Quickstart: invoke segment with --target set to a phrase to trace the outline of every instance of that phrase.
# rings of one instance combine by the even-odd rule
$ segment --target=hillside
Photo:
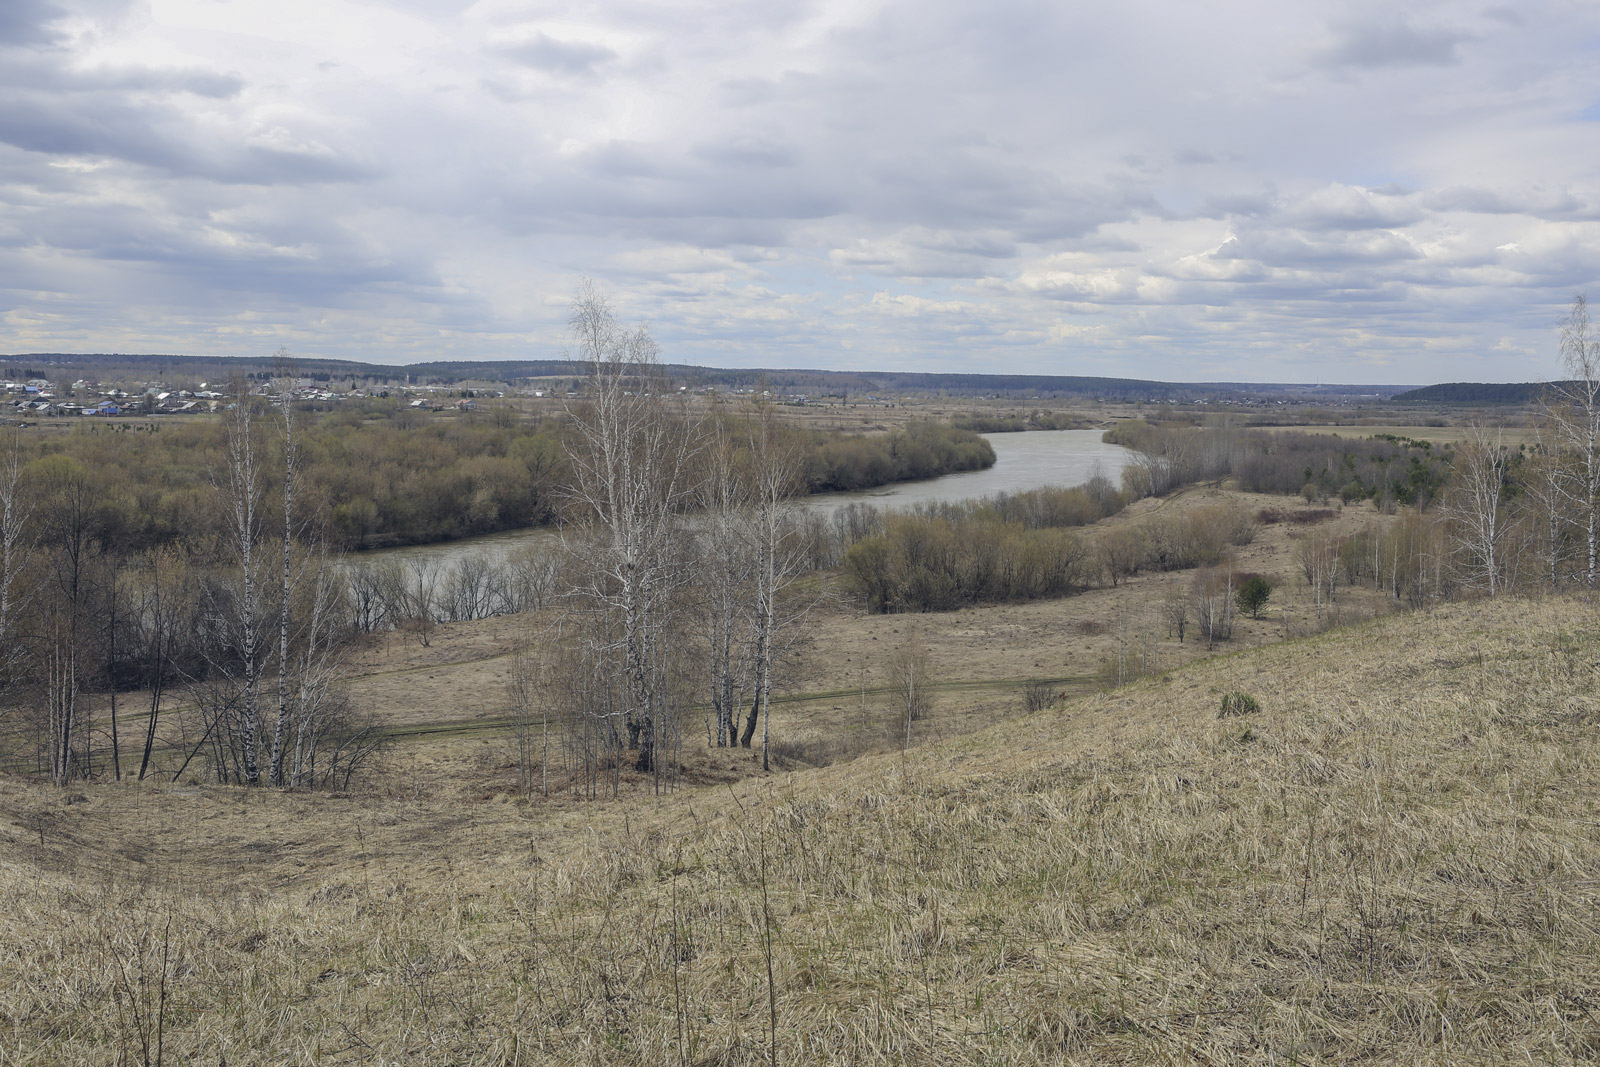
[[[1405,404],[1435,403],[1442,404],[1524,404],[1536,402],[1552,383],[1529,383],[1449,383],[1433,385],[1398,393],[1391,398],[1395,402]]]
[[[1163,677],[898,754],[631,804],[515,803],[393,788],[386,796],[252,795],[201,786],[62,792],[5,781],[0,794],[0,1035],[12,1063],[137,1062],[167,975],[165,1054],[171,1062],[754,1063],[780,1063],[1579,1062],[1600,1049],[1600,936],[1591,923],[1599,886],[1596,617],[1578,601],[1461,603],[1190,665]],[[1219,720],[1220,695],[1237,689],[1259,698],[1259,714]]]

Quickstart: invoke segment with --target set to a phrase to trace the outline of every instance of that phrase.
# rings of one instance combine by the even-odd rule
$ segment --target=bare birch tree
[[[784,615],[779,601],[788,587],[805,569],[803,547],[794,533],[790,502],[800,490],[800,470],[803,451],[796,434],[779,423],[771,403],[763,403],[751,419],[749,451],[752,465],[753,508],[751,530],[754,542],[756,609],[754,620],[754,657],[756,669],[756,697],[740,743],[749,748],[758,712],[762,724],[762,770],[770,770],[770,708],[775,650],[781,643],[785,624],[794,620]]]
[[[30,542],[25,537],[33,506],[23,489],[20,434],[14,429],[0,445],[0,687],[4,686],[20,660],[23,646],[19,632],[18,619],[23,607],[22,589],[16,584]]]
[[[137,778],[141,781],[150,773],[163,709],[163,700],[172,675],[175,655],[185,642],[183,627],[192,614],[194,593],[192,576],[181,554],[170,548],[160,548],[148,553],[138,581],[134,614],[136,621],[135,629],[140,643],[143,681],[150,694],[142,754]]]
[[[582,527],[579,537],[568,537],[567,548],[581,569],[573,592],[609,616],[616,624],[608,653],[625,684],[622,718],[629,748],[637,749],[636,769],[656,773],[656,749],[673,725],[666,639],[678,586],[687,579],[684,568],[673,566],[679,539],[679,518],[689,496],[693,441],[682,412],[673,410],[656,365],[657,346],[645,329],[620,326],[602,294],[587,282],[572,307],[571,326],[579,360],[590,369],[584,396],[570,410],[576,433],[571,453],[573,502]]]
[[[1575,295],[1561,329],[1561,362],[1568,380],[1553,385],[1545,406],[1563,448],[1573,459],[1564,492],[1575,524],[1583,532],[1586,566],[1584,571],[1587,587],[1595,589],[1600,558],[1600,334],[1591,323],[1584,294]]]
[[[92,734],[87,719],[89,704],[84,689],[92,674],[86,653],[94,630],[91,608],[91,596],[99,545],[97,515],[99,494],[89,472],[73,458],[59,455],[43,458],[34,469],[34,489],[40,494],[40,541],[44,578],[33,606],[31,627],[38,635],[38,662],[43,668],[47,745],[51,778],[58,783],[90,772]]]
[[[282,436],[282,518],[281,572],[278,592],[279,620],[277,707],[273,725],[269,762],[269,786],[278,787],[284,783],[285,742],[292,714],[290,706],[290,619],[294,598],[293,551],[296,539],[294,501],[298,463],[293,406],[293,379],[289,376],[288,351],[281,347],[276,354],[283,375],[278,402]]]
[[[340,614],[345,601],[341,575],[321,545],[309,554],[298,591],[299,621],[293,645],[285,645],[284,653],[293,657],[290,688],[286,691],[287,717],[293,729],[293,760],[286,776],[280,772],[280,783],[295,788],[318,781],[319,759],[331,722],[345,709],[341,694],[347,631]],[[339,738],[345,761],[344,781],[378,744],[357,727],[356,736]]]
[[[1551,426],[1547,423],[1537,427],[1524,470],[1523,482],[1526,488],[1527,514],[1537,530],[1537,548],[1541,563],[1542,577],[1552,591],[1559,589],[1563,579],[1563,565],[1570,555],[1569,524],[1565,521],[1566,489],[1574,472],[1569,469],[1566,454],[1552,438]]]
[[[241,676],[233,731],[242,780],[249,785],[259,784],[260,698],[263,634],[263,547],[265,458],[255,423],[251,396],[243,379],[236,379],[231,390],[232,402],[224,422],[224,463],[213,479],[226,500],[225,517],[229,548],[238,568],[238,585],[231,611],[235,645],[233,663]]]
[[[1235,604],[1235,585],[1231,568],[1207,567],[1197,572],[1193,580],[1193,594],[1197,626],[1209,650],[1218,642],[1230,639],[1232,635]]]
[[[738,744],[736,718],[752,674],[747,635],[752,630],[754,562],[751,557],[751,539],[745,535],[752,495],[747,463],[727,412],[719,412],[706,421],[702,471],[696,494],[701,516],[697,530],[701,559],[698,605],[708,654],[707,679],[713,723],[707,738],[720,748]]]
[[[1503,506],[1507,465],[1507,456],[1501,433],[1474,421],[1455,451],[1455,484],[1448,509],[1453,520],[1453,538],[1466,584],[1485,589],[1491,598],[1500,591],[1505,564],[1503,545],[1514,524]]]

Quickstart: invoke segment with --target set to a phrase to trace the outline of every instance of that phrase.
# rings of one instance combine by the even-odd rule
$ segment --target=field
[[[9,1063],[138,1062],[144,1017],[166,996],[165,1052],[174,1062],[753,1063],[780,1062],[1580,1062],[1600,1043],[1600,937],[1592,926],[1600,853],[1590,830],[1596,811],[1595,615],[1580,602],[1460,603],[1254,650],[896,753],[632,804],[518,803],[406,788],[360,797],[238,793],[205,787],[96,788],[79,795],[13,783],[0,787],[0,900],[9,948],[0,961],[0,1028]],[[1219,720],[1219,695],[1240,688],[1261,701],[1258,714]]]
[[[1310,433],[1324,433],[1353,438],[1363,438],[1384,434],[1441,444],[1457,444],[1467,436],[1468,430],[1464,423],[1467,417],[1463,416],[1460,421],[1444,426],[1432,426],[1420,424],[1389,424],[1359,425],[1342,424],[1297,426],[1291,428]],[[1537,438],[1535,430],[1529,426],[1511,425],[1501,431],[1503,441],[1513,448],[1533,443]],[[1492,412],[1488,421],[1493,425]]]
[[[660,798],[629,782],[620,801],[518,798],[503,686],[510,650],[535,617],[441,626],[428,648],[392,635],[363,649],[351,695],[399,734],[373,787],[354,795],[253,793],[195,783],[0,786],[0,1060],[21,1064],[187,1062],[270,1063],[1086,1063],[1581,1062],[1600,1049],[1599,847],[1593,836],[1599,751],[1594,608],[1575,599],[1466,601],[1423,614],[1387,614],[1383,598],[1355,589],[1341,595],[1341,626],[1323,634],[1292,574],[1297,527],[1265,525],[1237,565],[1284,578],[1267,610],[1212,653],[1149,628],[1159,673],[1111,692],[1095,679],[1169,578],[1149,575],[1070,599],[925,616],[866,616],[839,600],[818,607],[773,720],[781,770],[761,776],[747,753],[689,751],[686,783]],[[894,737],[878,664],[912,626],[931,650],[938,698],[908,749]],[[1224,491],[1201,488],[1134,509],[1199,507]],[[1050,678],[1052,706],[1025,712],[1022,685]],[[1219,719],[1223,694],[1253,696],[1258,712]],[[1321,524],[1346,529],[1381,517],[1352,506]]]

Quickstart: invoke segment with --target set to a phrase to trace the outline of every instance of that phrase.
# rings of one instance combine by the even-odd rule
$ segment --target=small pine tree
[[[1264,577],[1256,575],[1247,579],[1241,586],[1236,596],[1236,604],[1241,613],[1247,613],[1253,618],[1259,618],[1259,612],[1269,599],[1272,588],[1271,583]]]

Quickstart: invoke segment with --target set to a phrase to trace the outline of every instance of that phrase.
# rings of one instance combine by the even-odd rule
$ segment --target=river
[[[950,501],[1031,489],[1046,485],[1075,485],[1084,483],[1098,470],[1120,485],[1120,473],[1135,455],[1131,450],[1102,442],[1102,430],[1030,431],[984,435],[996,452],[996,463],[989,469],[957,473],[915,482],[898,483],[870,490],[809,496],[798,503],[807,510],[827,514],[856,501],[892,508],[930,501]],[[431,559],[445,566],[464,556],[482,552],[492,557],[503,557],[521,546],[554,540],[556,534],[551,527],[531,527],[445,542],[368,551],[346,557],[351,561]]]

